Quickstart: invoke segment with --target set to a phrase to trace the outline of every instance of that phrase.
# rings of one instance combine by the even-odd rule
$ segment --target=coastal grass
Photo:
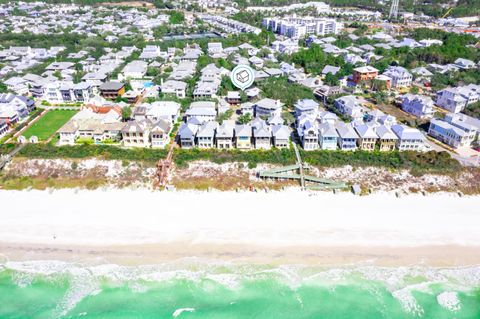
[[[382,167],[395,170],[400,169],[405,169],[410,170],[412,174],[417,175],[428,173],[443,174],[454,174],[463,170],[463,168],[459,162],[451,157],[447,152],[438,152],[432,151],[423,153],[411,151],[399,152],[400,151],[386,152],[375,151],[371,152],[358,150],[353,152],[320,150],[312,151],[305,151],[301,150],[300,153],[303,161],[313,166],[320,167],[338,167],[349,165],[356,167]],[[220,164],[230,162],[244,162],[248,163],[249,168],[253,168],[262,163],[278,165],[291,165],[296,163],[296,157],[293,149],[282,149],[260,150],[243,151],[237,150],[222,150],[210,149],[206,150],[194,149],[176,149],[174,155],[174,160],[177,166],[181,167],[185,167],[189,161],[204,160]]]
[[[7,190],[15,190],[34,189],[39,190],[73,188],[82,188],[92,190],[108,185],[108,181],[107,178],[90,177],[86,178],[58,177],[54,178],[50,177],[37,176],[33,177],[29,176],[0,176],[0,189]]]
[[[41,141],[47,140],[50,137],[78,112],[77,110],[49,110],[46,114],[24,131],[22,135],[29,139],[32,136],[36,136]]]
[[[394,170],[406,169],[416,176],[428,173],[450,175],[463,171],[464,169],[458,161],[454,159],[446,152],[438,152],[434,151],[426,152],[404,151],[383,152],[377,151],[370,152],[358,150],[353,152],[320,150],[312,151],[299,151],[304,162],[317,167],[338,167],[349,165],[356,167],[381,167]],[[110,160],[155,162],[166,157],[168,151],[164,149],[132,148],[128,149],[110,145],[92,145],[56,146],[49,144],[27,144],[17,156],[28,158],[43,158],[47,159],[62,158],[80,159],[93,157]],[[291,165],[296,163],[296,157],[292,148],[286,149],[257,150],[243,151],[235,149],[231,150],[205,149],[192,148],[194,149],[175,149],[173,158],[177,167],[184,168],[190,162],[202,160],[209,161],[217,164],[239,162],[248,163],[249,168],[255,168],[258,164]],[[14,146],[8,144],[0,146],[0,154]]]
[[[155,162],[166,157],[167,151],[163,149],[131,148],[133,149],[122,148],[110,145],[90,145],[86,144],[70,146],[57,146],[49,144],[28,144],[19,152],[18,156],[28,158],[43,158],[47,159],[64,158],[80,159],[93,157],[108,160],[117,160],[138,161]]]

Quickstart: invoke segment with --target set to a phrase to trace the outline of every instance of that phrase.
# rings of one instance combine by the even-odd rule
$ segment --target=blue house
[[[352,151],[356,150],[357,148],[357,143],[359,139],[359,137],[355,130],[351,125],[340,122],[337,126],[336,128],[338,133],[338,145],[341,150]]]
[[[337,141],[339,136],[336,130],[334,125],[328,122],[326,122],[319,125],[319,144],[321,149],[326,150],[336,150],[337,148]]]

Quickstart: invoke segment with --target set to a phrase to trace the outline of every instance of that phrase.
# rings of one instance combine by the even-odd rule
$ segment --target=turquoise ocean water
[[[193,260],[149,266],[90,265],[53,261],[21,262],[7,262],[0,265],[0,319],[87,318],[117,319],[128,318],[202,318],[207,319],[260,318],[264,319],[339,318],[480,318],[480,267],[456,268],[403,267],[387,268],[372,266],[354,266],[335,268],[289,265],[283,266],[235,265]]]

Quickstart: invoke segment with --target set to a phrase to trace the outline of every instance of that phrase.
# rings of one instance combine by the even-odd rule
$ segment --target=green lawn
[[[23,134],[26,138],[30,138],[32,136],[37,136],[40,141],[45,141],[51,136],[67,122],[72,116],[79,111],[73,110],[50,110],[40,119],[23,132]]]

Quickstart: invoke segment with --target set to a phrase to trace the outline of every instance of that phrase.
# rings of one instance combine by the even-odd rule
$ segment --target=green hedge
[[[15,144],[10,143],[8,144],[0,144],[0,155],[5,155],[12,151],[15,147]]]
[[[311,165],[319,167],[338,167],[348,165],[356,167],[365,167],[369,166],[382,167],[389,169],[407,169],[416,174],[432,173],[441,174],[449,174],[461,171],[462,167],[459,162],[452,158],[448,153],[431,151],[425,153],[409,151],[401,152],[382,152],[376,151],[372,152],[360,151],[351,152],[318,150],[314,151],[306,151],[300,150],[302,160]],[[127,149],[109,145],[86,145],[64,146],[59,147],[48,144],[27,144],[18,155],[29,158],[83,158],[96,157],[106,159],[111,159],[154,162],[166,157],[168,151],[164,149],[149,149],[143,148]],[[280,165],[291,165],[297,161],[293,149],[250,150],[252,151],[205,149],[192,148],[194,149],[175,149],[173,158],[176,165],[183,168],[190,162],[200,160],[210,161],[219,164],[233,162],[246,162],[252,168],[261,163],[266,163]],[[14,144],[0,145],[0,154],[12,149]]]
[[[174,153],[174,160],[176,165],[183,167],[189,162],[197,160],[205,160],[220,164],[230,162],[248,162],[250,167],[254,167],[260,163],[267,163],[285,165],[294,164],[296,160],[294,152],[288,149],[257,150],[246,151],[236,150],[238,149],[228,150],[204,149],[192,148],[194,149],[176,149]]]
[[[383,152],[377,151],[371,152],[363,151],[347,152],[338,150],[334,151],[317,150],[315,151],[306,151],[300,150],[301,156],[303,161],[314,166],[323,167],[338,167],[347,165],[351,165],[355,167],[365,167],[369,166],[382,167],[390,169],[407,169],[416,174],[432,173],[443,174],[448,174],[457,172],[462,170],[462,166],[446,152],[439,152],[431,151],[426,153],[409,151],[403,152]],[[237,162],[247,162],[251,168],[260,163],[267,163],[281,165],[290,165],[296,163],[296,158],[293,149],[251,150],[252,151],[229,150],[224,150],[176,149],[174,155],[174,159],[176,164],[181,167],[185,166],[188,162],[198,160],[208,160],[216,163]]]
[[[104,159],[121,160],[128,160],[149,161],[154,162],[166,157],[167,151],[162,149],[155,149],[137,148],[127,149],[109,145],[88,145],[60,146],[60,147],[48,144],[28,144],[17,155],[29,158],[83,158],[96,157]]]
[[[428,173],[428,172],[441,174],[454,173],[462,169],[462,167],[458,161],[454,159],[446,152],[440,152],[432,151],[423,153],[423,152],[406,151],[402,152],[397,151],[389,152],[384,152],[376,151],[372,152],[362,151],[349,152],[341,151],[324,151],[320,150],[311,152],[301,151],[302,159],[311,165],[323,167],[334,167],[338,166],[351,165],[355,167],[361,167],[370,166],[383,167],[391,169],[408,169],[417,174]]]

